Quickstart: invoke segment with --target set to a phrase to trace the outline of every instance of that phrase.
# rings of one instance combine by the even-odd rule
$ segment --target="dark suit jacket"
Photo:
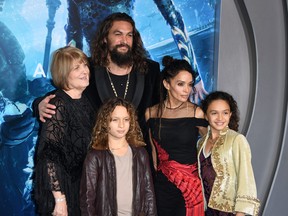
[[[132,101],[131,101],[137,110],[139,123],[144,133],[146,128],[145,117],[145,109],[158,103],[159,103],[159,96],[160,92],[159,88],[160,84],[160,70],[159,63],[151,60],[147,60],[148,66],[148,70],[146,74],[143,74],[136,71],[136,88]],[[97,66],[92,66],[90,70],[91,74],[89,86],[85,89],[84,93],[88,98],[96,111],[99,109],[103,102],[112,97],[115,97],[108,79],[107,78],[106,71],[105,67]]]

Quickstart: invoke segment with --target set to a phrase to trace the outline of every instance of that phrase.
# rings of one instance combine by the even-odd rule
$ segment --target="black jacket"
[[[143,133],[144,138],[147,134],[147,129],[145,119],[145,112],[147,108],[159,103],[160,87],[160,68],[159,63],[151,60],[147,59],[148,67],[148,71],[144,74],[136,71],[136,87],[132,101],[131,101],[137,111],[138,115],[138,120]],[[97,111],[104,101],[115,96],[113,92],[106,73],[106,68],[101,66],[93,66],[93,63],[91,63],[90,72],[91,73],[89,86],[85,89],[84,93],[90,101],[95,110]]]
[[[80,201],[81,215],[84,216],[88,215],[91,216],[117,216],[116,184],[116,167],[114,157],[110,151],[111,150],[97,150],[91,149],[87,155],[84,163],[81,181],[80,192]],[[133,157],[132,173],[133,179],[133,202],[132,206],[133,216],[157,216],[153,182],[149,166],[148,156],[146,150],[142,147],[135,147],[131,146]]]
[[[133,98],[131,102],[137,110],[139,121],[141,128],[145,127],[145,112],[147,108],[159,103],[160,87],[160,68],[159,63],[151,60],[147,59],[148,67],[148,71],[144,74],[140,73],[136,71],[136,87]],[[106,71],[105,67],[99,66],[93,66],[92,61],[90,64],[90,79],[89,86],[84,90],[83,94],[85,94],[96,112],[98,110],[105,100],[115,96],[111,88],[111,86],[106,77]],[[33,102],[33,106],[34,116],[39,117],[38,105],[45,96],[55,93],[54,91],[48,93],[43,97],[38,98]]]

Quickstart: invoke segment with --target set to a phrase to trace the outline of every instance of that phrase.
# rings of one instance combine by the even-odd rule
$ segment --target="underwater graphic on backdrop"
[[[54,50],[73,42],[89,56],[89,44],[95,32],[98,22],[112,12],[125,12],[132,16],[141,35],[145,46],[151,58],[160,63],[164,55],[170,55],[176,58],[183,58],[190,62],[197,71],[206,91],[212,91],[215,84],[214,74],[215,50],[215,29],[216,11],[220,1],[212,0],[148,0],[144,1],[138,0],[120,0],[114,1],[98,0],[48,0],[44,1],[22,0],[0,0],[0,71],[1,75],[0,84],[0,179],[2,179],[0,189],[1,196],[6,198],[0,202],[1,215],[35,215],[35,206],[31,196],[32,182],[31,177],[34,165],[33,160],[39,125],[33,114],[31,106],[34,99],[54,89],[51,83],[49,72],[50,56]]]

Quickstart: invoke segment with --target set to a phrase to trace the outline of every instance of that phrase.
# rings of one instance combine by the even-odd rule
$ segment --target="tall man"
[[[72,40],[76,42],[76,46],[81,49],[83,48],[83,37],[86,41],[89,45],[94,37],[96,29],[101,21],[109,14],[116,12],[124,12],[131,16],[133,15],[133,11],[135,0],[83,0],[67,0],[68,10],[68,17],[67,24],[65,27],[67,43],[70,43]],[[197,62],[192,43],[188,35],[183,18],[180,12],[176,7],[173,0],[153,0],[167,23],[171,29],[172,36],[182,58],[189,62],[193,67],[194,71],[196,72],[195,87],[193,97],[193,101],[196,103],[200,102],[207,93],[200,75],[200,71]],[[212,0],[202,0],[204,5],[215,5]],[[191,1],[191,5],[193,8],[193,4]],[[203,70],[201,74],[205,74]]]
[[[91,72],[90,83],[84,92],[86,94],[96,111],[102,104],[106,100],[112,97],[121,97],[133,103],[137,110],[139,118],[139,122],[145,137],[146,135],[146,127],[144,115],[145,109],[159,102],[159,91],[160,69],[159,64],[151,60],[147,59],[147,54],[140,35],[135,26],[135,23],[131,17],[125,13],[115,13],[108,16],[99,26],[94,40],[91,46],[91,57],[90,68]],[[55,95],[49,95],[38,104],[40,120],[45,122],[45,118],[50,118],[54,113],[55,106],[49,103],[50,99]]]

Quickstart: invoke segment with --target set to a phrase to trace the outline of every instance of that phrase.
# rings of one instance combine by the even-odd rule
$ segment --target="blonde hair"
[[[143,140],[143,136],[139,124],[138,124],[136,112],[132,104],[121,98],[112,98],[102,105],[102,106],[98,112],[96,124],[93,129],[91,142],[92,148],[99,150],[103,150],[108,149],[108,140],[109,124],[111,120],[111,115],[114,110],[117,106],[122,106],[126,108],[130,118],[130,126],[128,131],[126,135],[126,139],[129,144],[138,147],[146,145]]]
[[[66,46],[67,47],[60,48],[56,50],[53,54],[53,56],[50,68],[53,81],[53,83],[57,88],[61,89],[68,90],[68,77],[73,68],[73,62],[76,61],[81,63],[88,64],[88,60],[86,55],[79,49],[74,47]]]

